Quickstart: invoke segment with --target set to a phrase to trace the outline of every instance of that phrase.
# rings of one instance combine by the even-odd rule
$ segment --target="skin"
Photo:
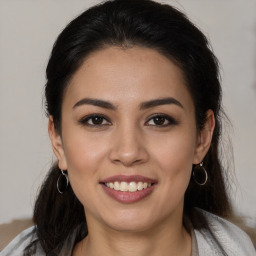
[[[137,46],[127,49],[116,47],[107,47],[90,55],[74,75],[65,93],[62,105],[62,131],[61,136],[55,130],[51,116],[49,120],[49,133],[54,153],[58,159],[60,169],[67,170],[72,188],[84,207],[88,226],[89,234],[86,238],[76,245],[73,255],[117,255],[121,256],[136,255],[191,255],[191,239],[189,234],[182,225],[184,195],[191,176],[192,164],[197,164],[202,161],[209,148],[214,128],[214,115],[210,109],[207,113],[207,120],[202,131],[197,131],[195,120],[194,104],[186,85],[182,71],[166,57],[154,50]],[[141,175],[158,181],[153,191],[149,196],[135,203],[126,204],[118,202],[106,194],[99,182],[108,177],[121,174],[126,175]],[[141,108],[141,103],[167,97],[171,97],[181,104],[173,103]],[[116,109],[109,109],[89,104],[77,103],[84,98],[103,100],[112,104]],[[85,119],[92,114],[104,115],[107,119],[102,119],[100,125],[95,126],[95,119]],[[153,118],[155,114],[165,116],[159,119]],[[171,121],[164,117],[171,117]]]

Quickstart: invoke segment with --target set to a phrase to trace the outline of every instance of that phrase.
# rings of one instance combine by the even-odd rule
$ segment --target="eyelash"
[[[154,115],[150,117],[146,123],[146,126],[154,126],[158,128],[169,127],[167,126],[177,125],[178,123],[179,122],[172,117],[168,115],[164,114],[154,114]],[[91,127],[95,128],[99,128],[105,126],[111,125],[111,123],[107,117],[101,114],[93,114],[82,118],[79,122],[80,124]],[[162,118],[164,122],[165,123],[166,121],[169,123],[165,124],[156,124],[155,125],[149,124],[150,121],[155,119],[157,118]],[[89,123],[90,119],[92,121],[93,118],[100,118],[100,120],[108,123],[104,123],[98,124]]]
[[[111,123],[108,119],[108,118],[101,114],[93,114],[82,118],[79,122],[80,124],[91,127],[95,127],[96,128],[108,125],[111,125]],[[90,125],[89,120],[92,120],[94,118],[102,118],[100,119],[104,120],[108,122],[108,124],[91,124]]]
[[[170,116],[165,114],[162,114],[158,113],[160,114],[155,114],[149,118],[149,119],[146,123],[146,125],[149,126],[155,126],[159,128],[166,127],[174,125],[177,125],[178,123],[178,121],[174,119],[174,118]],[[167,124],[163,124],[157,125],[158,124],[153,125],[147,124],[150,121],[154,119],[157,118],[163,118],[165,123],[167,120],[168,122]]]

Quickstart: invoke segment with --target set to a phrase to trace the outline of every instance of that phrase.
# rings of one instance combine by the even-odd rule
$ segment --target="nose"
[[[113,135],[111,151],[109,155],[110,160],[116,164],[121,164],[127,167],[144,163],[148,161],[149,157],[148,152],[146,148],[146,144],[140,131],[134,127],[130,127],[122,128],[118,128]]]

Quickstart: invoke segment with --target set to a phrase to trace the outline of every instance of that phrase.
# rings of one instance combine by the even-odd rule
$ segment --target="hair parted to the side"
[[[185,15],[173,7],[148,0],[114,0],[102,3],[89,9],[70,22],[57,39],[53,48],[46,71],[47,81],[45,88],[46,106],[47,116],[52,115],[56,131],[61,135],[61,109],[63,97],[70,80],[89,54],[105,47],[114,46],[126,48],[136,46],[148,47],[157,51],[172,60],[183,71],[187,87],[194,101],[196,116],[195,116],[198,132],[204,126],[207,110],[212,109],[216,119],[216,124],[210,149],[204,160],[204,166],[208,173],[209,179],[206,185],[201,187],[194,183],[192,179],[186,192],[185,197],[184,214],[189,217],[194,225],[199,229],[206,225],[204,222],[198,223],[193,217],[192,208],[198,207],[223,217],[231,215],[231,208],[223,176],[224,171],[220,160],[219,143],[221,132],[221,88],[219,78],[218,61],[212,52],[205,36]],[[60,172],[56,164],[50,171],[43,185],[35,204],[34,217],[38,239],[46,253],[56,251],[58,247],[72,230],[82,222],[85,222],[84,211],[83,207],[74,194],[71,186],[62,196],[57,192],[56,184]]]

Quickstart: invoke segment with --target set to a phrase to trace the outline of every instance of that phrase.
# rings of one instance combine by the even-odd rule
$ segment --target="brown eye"
[[[99,116],[94,116],[96,117],[92,117],[89,122],[89,119],[88,122],[89,123],[93,125],[101,125],[103,123],[104,119],[103,117]]]
[[[157,114],[155,115],[148,120],[146,124],[147,126],[151,126],[164,127],[178,124],[178,123],[175,119],[170,116],[161,114]]]
[[[164,125],[166,121],[169,121],[167,120],[166,119],[166,118],[162,116],[158,116],[156,117],[155,117],[152,119],[155,125]]]
[[[81,120],[80,119],[80,123],[83,125],[90,126],[94,127],[93,126],[97,127],[99,126],[110,125],[110,123],[104,116],[100,115],[90,115],[86,117]]]

